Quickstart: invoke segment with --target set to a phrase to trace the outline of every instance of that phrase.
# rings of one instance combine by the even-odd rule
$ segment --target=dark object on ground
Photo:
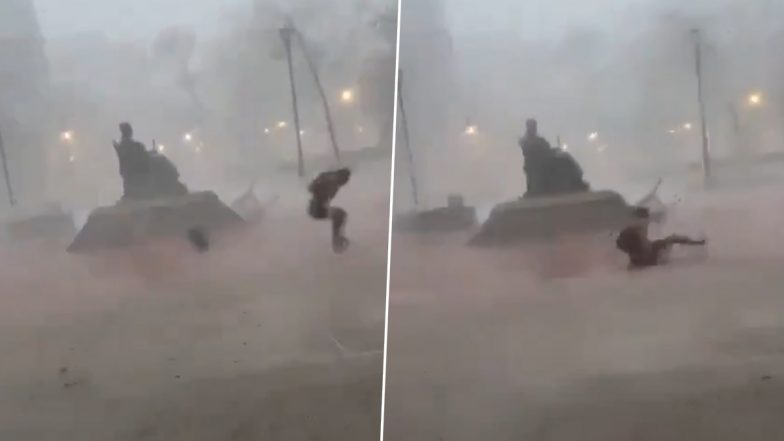
[[[206,232],[202,228],[196,227],[188,230],[187,236],[189,241],[194,247],[197,251],[202,252],[206,252],[209,248],[209,241]]]
[[[340,253],[346,250],[349,244],[348,240],[345,236],[345,227],[347,219],[347,212],[342,208],[330,206],[331,202],[337,194],[340,189],[350,181],[351,171],[347,168],[342,168],[337,170],[324,172],[320,174],[312,181],[308,187],[311,197],[308,208],[308,212],[311,217],[319,220],[330,219],[332,223],[332,245],[333,249],[336,253]]]
[[[527,188],[524,197],[536,197],[558,195],[588,191],[590,187],[583,179],[583,170],[570,154],[558,148],[552,148],[546,140],[538,135],[536,119],[529,119],[526,123],[526,133],[519,141],[525,161],[524,170],[526,177]]]

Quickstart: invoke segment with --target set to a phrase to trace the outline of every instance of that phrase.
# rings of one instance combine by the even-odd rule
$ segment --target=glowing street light
[[[280,121],[277,123],[277,127],[281,129],[283,129],[287,127],[289,125],[284,121]]]
[[[185,133],[183,137],[183,140],[186,142],[191,142],[193,138],[192,134],[190,133]]]
[[[341,93],[340,98],[343,103],[352,103],[354,100],[354,94],[353,90],[349,89],[344,89]]]
[[[477,126],[473,125],[470,125],[466,127],[464,133],[467,135],[476,135],[478,131],[478,130]]]
[[[268,128],[264,128],[264,133],[266,134],[268,134],[272,131]]]
[[[669,128],[668,133],[672,134],[676,134],[677,130],[675,129],[670,129]]]
[[[569,146],[567,145],[569,144],[563,144],[562,146],[562,150],[567,151],[568,151]]]
[[[692,124],[687,122],[683,124],[683,129],[688,131],[692,129]]]
[[[590,141],[594,141],[597,140],[599,135],[598,132],[591,132],[588,136],[588,140]]]
[[[73,131],[68,130],[61,133],[60,136],[61,140],[66,141],[64,142],[69,142],[73,140]]]
[[[165,145],[161,144],[159,144],[158,147],[158,152],[163,153],[165,150]]]
[[[305,130],[300,130],[300,132],[299,132],[301,136],[305,134]]]
[[[747,100],[749,105],[754,106],[759,106],[762,102],[762,98],[761,94],[757,93],[753,93],[748,96]]]

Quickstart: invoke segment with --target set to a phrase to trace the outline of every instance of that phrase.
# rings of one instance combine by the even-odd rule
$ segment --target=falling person
[[[308,210],[309,215],[315,219],[321,220],[326,219],[330,219],[332,224],[332,244],[333,250],[337,253],[343,252],[348,247],[349,242],[345,235],[345,226],[347,219],[347,212],[341,208],[331,206],[331,202],[337,194],[341,187],[347,184],[351,175],[351,171],[347,168],[342,168],[337,170],[322,172],[309,184],[308,190],[311,194]]]
[[[616,247],[628,255],[631,268],[641,268],[659,265],[666,262],[670,252],[674,245],[705,245],[706,239],[695,239],[680,235],[671,235],[664,238],[651,241],[648,237],[648,224],[650,220],[650,211],[642,206],[634,209],[634,216],[638,221],[634,224],[623,229],[618,236],[616,242]]]

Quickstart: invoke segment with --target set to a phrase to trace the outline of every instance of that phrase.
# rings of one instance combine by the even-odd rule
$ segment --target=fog
[[[394,1],[206,1],[68,2],[15,0],[0,3],[0,125],[14,203],[4,185],[0,194],[0,258],[4,283],[1,348],[10,357],[0,370],[0,439],[158,440],[372,439],[379,431],[394,75]],[[241,225],[208,232],[209,250],[199,254],[183,234],[148,238],[133,245],[79,254],[66,253],[75,232],[19,233],[24,222],[45,219],[57,207],[80,228],[95,209],[109,210],[119,223],[133,221],[128,212],[142,211],[145,219],[161,219],[146,201],[117,204],[124,191],[113,141],[119,139],[119,122],[131,122],[137,140],[169,158],[177,166],[181,181],[193,192],[213,190],[227,206],[250,190],[261,206],[252,219]],[[342,164],[352,168],[352,180],[334,200],[350,214],[346,232],[352,244],[341,256],[332,251],[329,222],[308,217],[307,183],[319,172],[336,167],[322,101],[299,40],[291,47],[302,134],[305,176],[297,176],[297,150],[287,63],[279,32],[288,17],[300,33],[325,90]],[[156,229],[135,224],[139,232]],[[195,214],[187,222],[201,222]]]
[[[638,1],[592,3],[561,1],[524,5],[511,2],[483,3],[452,1],[411,3],[403,9],[400,68],[408,79],[402,83],[417,171],[427,206],[439,206],[448,192],[462,193],[475,200],[499,200],[522,192],[521,156],[517,143],[526,118],[537,117],[542,134],[554,145],[560,140],[582,165],[588,179],[596,188],[617,187],[642,178],[649,187],[659,176],[683,174],[690,166],[700,166],[700,132],[692,28],[701,29],[706,113],[712,156],[718,159],[744,153],[779,151],[781,142],[781,62],[773,55],[784,34],[779,3],[759,0],[754,2],[710,1],[682,5],[678,2]],[[397,192],[398,207],[411,207],[410,190]],[[409,165],[405,156],[399,156],[398,171],[405,178]],[[765,105],[751,106],[747,100],[753,93],[763,96]],[[477,135],[467,137],[464,131],[468,125],[476,125]],[[595,131],[600,136],[592,143],[586,137]],[[435,169],[450,170],[449,176],[439,176]],[[462,177],[470,170],[471,182]]]
[[[523,230],[531,225],[581,223],[578,209],[569,213],[577,219],[559,220],[554,214],[585,195],[519,198],[527,189],[519,143],[527,117],[538,118],[540,134],[576,158],[593,190],[614,190],[633,205],[662,178],[659,196],[669,206],[663,223],[650,226],[651,239],[674,233],[707,238],[707,247],[673,249],[670,262],[653,268],[630,272],[627,257],[614,247],[620,225],[597,231],[558,231],[516,242],[509,232],[505,246],[467,246],[482,227],[449,232],[395,230],[392,235],[388,335],[385,434],[386,440],[687,440],[763,440],[780,431],[782,321],[770,311],[780,310],[781,255],[781,213],[774,207],[781,199],[782,100],[781,59],[774,55],[784,33],[781,2],[756,1],[612,1],[412,1],[403,1],[400,58],[403,97],[413,162],[409,160],[403,129],[398,125],[394,208],[400,219],[445,220],[459,211],[429,209],[445,207],[449,194],[462,194],[482,223],[496,206],[496,227]],[[703,179],[694,43],[690,29],[701,29],[706,114],[713,169],[710,182]],[[414,205],[410,179],[412,168],[421,203]],[[586,224],[593,214],[585,203]]]
[[[289,15],[305,37],[307,49],[317,68],[332,111],[338,148],[347,151],[379,146],[390,150],[389,126],[394,76],[394,32],[389,32],[390,1],[359,2],[347,0],[329,7],[335,19],[320,20],[325,4],[317,1],[297,2],[251,1],[182,3],[177,1],[120,3],[84,2],[67,7],[63,2],[42,2],[16,1],[8,3],[8,19],[17,21],[3,32],[30,48],[9,72],[3,91],[4,132],[12,184],[22,204],[34,206],[52,202],[83,208],[115,201],[120,187],[111,140],[118,138],[117,123],[127,120],[134,125],[137,138],[151,148],[153,140],[165,150],[190,185],[197,188],[235,186],[215,189],[232,197],[260,175],[269,175],[295,161],[296,152],[288,74],[278,29]],[[310,173],[334,162],[321,100],[301,49],[295,42],[293,53],[305,158],[311,161]],[[343,89],[353,90],[355,101],[343,104],[340,99]],[[279,122],[287,123],[286,130],[274,130]],[[7,46],[7,56],[13,55],[14,45]]]

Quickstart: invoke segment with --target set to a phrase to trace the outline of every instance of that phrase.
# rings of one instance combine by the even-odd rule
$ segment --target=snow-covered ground
[[[640,440],[779,440],[784,432],[780,411],[784,402],[784,250],[784,216],[781,186],[759,186],[682,194],[670,221],[656,233],[706,234],[710,242],[705,250],[678,250],[669,266],[629,273],[610,233],[588,237],[564,237],[555,242],[500,250],[466,248],[466,235],[420,237],[399,233],[393,234],[385,436],[388,441],[449,440],[576,440],[617,441]]]
[[[260,183],[259,193],[282,195],[262,223],[251,230],[217,235],[210,253],[196,254],[181,238],[155,242],[146,247],[88,257],[67,255],[63,246],[52,244],[1,244],[0,267],[3,282],[0,298],[0,440],[145,440],[368,440],[379,435],[387,244],[388,160],[358,167],[353,181],[338,195],[337,204],[348,208],[351,246],[344,255],[332,254],[328,223],[311,221],[306,215],[307,195],[301,182]]]

